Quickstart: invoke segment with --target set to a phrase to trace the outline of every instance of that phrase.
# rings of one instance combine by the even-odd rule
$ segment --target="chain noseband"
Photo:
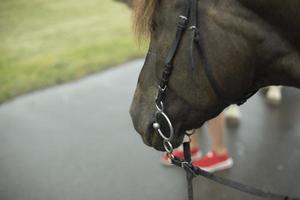
[[[175,38],[173,42],[165,60],[165,65],[160,82],[158,86],[158,92],[155,101],[156,108],[157,110],[155,114],[155,122],[153,123],[153,127],[156,131],[163,139],[163,144],[166,151],[170,157],[173,151],[173,147],[171,141],[174,135],[174,129],[171,120],[165,112],[164,105],[164,101],[168,87],[168,83],[174,67],[173,62],[175,56],[180,42],[188,24],[188,18],[190,14],[191,0],[188,0],[188,4],[185,9],[184,13],[178,17],[177,28]],[[164,132],[167,129],[162,129],[162,124],[168,124],[168,133]],[[167,123],[163,123],[162,120],[165,122]]]

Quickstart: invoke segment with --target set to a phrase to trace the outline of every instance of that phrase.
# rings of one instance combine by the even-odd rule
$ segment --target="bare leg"
[[[220,115],[215,118],[210,120],[208,123],[209,135],[210,133],[212,144],[212,150],[218,154],[223,154],[227,152],[227,150],[224,143],[224,134],[225,122],[223,113],[220,114]]]
[[[224,144],[224,129],[225,123],[223,114],[220,114],[219,116],[209,121],[208,122],[208,126],[209,132],[211,139],[211,151],[199,160],[194,160],[193,165],[198,167],[206,171],[213,172],[221,170],[224,170],[232,167],[233,163],[232,157],[231,159]]]
[[[194,134],[191,136],[191,144],[190,142],[191,148],[196,148],[200,149],[200,146],[198,140],[198,135],[196,134],[195,133],[197,130],[193,130],[194,132]]]

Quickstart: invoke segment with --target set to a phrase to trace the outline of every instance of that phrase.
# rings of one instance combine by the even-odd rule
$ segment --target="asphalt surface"
[[[128,112],[139,71],[144,60],[138,60],[75,82],[25,95],[0,106],[0,200],[163,200],[181,200],[186,199],[186,184],[185,175],[183,171],[174,167],[164,167],[159,162],[160,153],[144,145],[139,136],[133,129]],[[300,197],[300,91],[290,88],[283,88],[283,103],[276,108],[267,105],[262,95],[257,95],[241,107],[242,115],[241,125],[235,129],[226,128],[226,143],[235,162],[233,169],[217,173],[222,176],[268,190]],[[259,199],[222,186],[202,178],[198,178],[194,180],[195,194],[195,199],[227,200],[244,199],[248,200]],[[199,138],[204,152],[209,150],[209,139],[206,133],[202,133]]]

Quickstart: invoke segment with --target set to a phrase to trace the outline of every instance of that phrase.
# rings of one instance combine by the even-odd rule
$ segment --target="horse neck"
[[[300,88],[300,59],[299,55],[300,51],[300,42],[299,38],[300,30],[300,24],[297,19],[300,19],[300,5],[299,1],[287,0],[288,1],[274,0],[270,1],[248,0],[237,0],[259,18],[270,27],[274,30],[270,32],[269,28],[261,27],[265,32],[265,36],[264,40],[258,49],[258,54],[259,59],[257,67],[257,78],[261,86],[276,85],[285,85]]]
[[[267,68],[268,72],[268,73],[265,80],[265,85],[282,85],[300,88],[300,57],[298,53],[299,52],[292,52],[292,53],[285,55],[280,58],[277,59],[271,66]]]
[[[257,70],[257,79],[261,86],[262,87],[273,85],[281,85],[299,88],[300,90],[300,55],[298,50],[291,48],[287,48],[281,55],[277,55],[277,57],[271,60],[271,64],[266,65],[260,69]]]
[[[258,49],[258,64],[256,72],[256,80],[258,84],[262,87],[272,85],[282,85],[300,88],[300,56],[299,51],[300,49],[294,46],[284,38],[276,33],[273,33],[268,35],[267,39],[262,43]]]

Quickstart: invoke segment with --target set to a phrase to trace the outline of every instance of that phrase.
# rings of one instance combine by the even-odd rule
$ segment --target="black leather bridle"
[[[247,88],[247,92],[239,98],[234,99],[226,97],[226,96],[219,85],[218,82],[213,74],[213,69],[209,62],[206,54],[203,48],[203,40],[200,33],[200,28],[198,22],[198,4],[197,0],[186,0],[186,5],[184,10],[182,14],[178,17],[177,28],[175,38],[172,43],[169,50],[164,62],[164,68],[161,79],[159,84],[159,88],[158,95],[156,99],[156,104],[159,106],[164,99],[168,85],[168,82],[174,67],[173,62],[177,52],[180,43],[185,32],[189,30],[191,37],[189,53],[189,57],[192,69],[195,69],[194,52],[196,48],[200,59],[203,63],[204,69],[209,82],[216,96],[223,102],[227,105],[234,104],[241,105],[245,102],[258,91],[258,88],[256,87]]]
[[[197,176],[200,175],[214,181],[230,187],[250,194],[268,199],[281,200],[300,200],[296,198],[292,198],[287,196],[268,192],[227,179],[223,178],[211,173],[202,170],[192,165],[190,153],[189,142],[184,142],[184,147],[185,159],[181,160],[173,155],[173,147],[171,141],[173,137],[174,133],[172,122],[165,112],[164,106],[164,102],[168,88],[168,83],[174,67],[173,62],[184,33],[189,31],[191,35],[190,53],[191,67],[195,69],[194,52],[195,47],[202,58],[206,75],[213,90],[217,97],[223,102],[228,105],[231,104],[236,104],[240,105],[244,103],[259,90],[257,88],[249,89],[247,93],[233,102],[226,98],[214,76],[210,65],[203,49],[202,40],[198,25],[198,0],[186,0],[186,5],[182,14],[178,18],[177,28],[175,38],[172,43],[165,60],[164,68],[161,79],[158,86],[158,93],[155,102],[157,110],[155,114],[155,121],[152,126],[163,139],[163,144],[166,152],[174,165],[181,167],[186,171],[188,184],[188,199],[193,200],[193,190],[192,179]],[[168,129],[161,127],[167,123]]]
[[[174,134],[173,126],[169,118],[164,111],[164,102],[168,88],[168,83],[173,70],[174,66],[173,62],[184,34],[189,30],[191,38],[189,53],[191,68],[194,69],[195,67],[194,54],[194,50],[197,49],[198,54],[202,59],[203,64],[206,76],[215,94],[219,99],[219,100],[225,104],[225,108],[231,104],[235,104],[240,105],[246,102],[249,98],[255,94],[259,90],[256,88],[252,88],[248,89],[246,93],[241,97],[234,100],[225,96],[214,75],[212,66],[210,65],[202,44],[203,44],[202,38],[199,30],[198,23],[198,0],[186,0],[186,5],[182,14],[178,18],[177,27],[175,37],[171,45],[164,62],[164,68],[162,74],[161,79],[158,86],[158,91],[157,96],[155,100],[157,111],[155,115],[155,121],[153,127],[160,135],[164,140],[164,146],[167,152],[174,150],[170,141]],[[163,123],[159,123],[160,119],[162,119],[169,125],[169,129],[167,134],[162,132],[161,125]]]

